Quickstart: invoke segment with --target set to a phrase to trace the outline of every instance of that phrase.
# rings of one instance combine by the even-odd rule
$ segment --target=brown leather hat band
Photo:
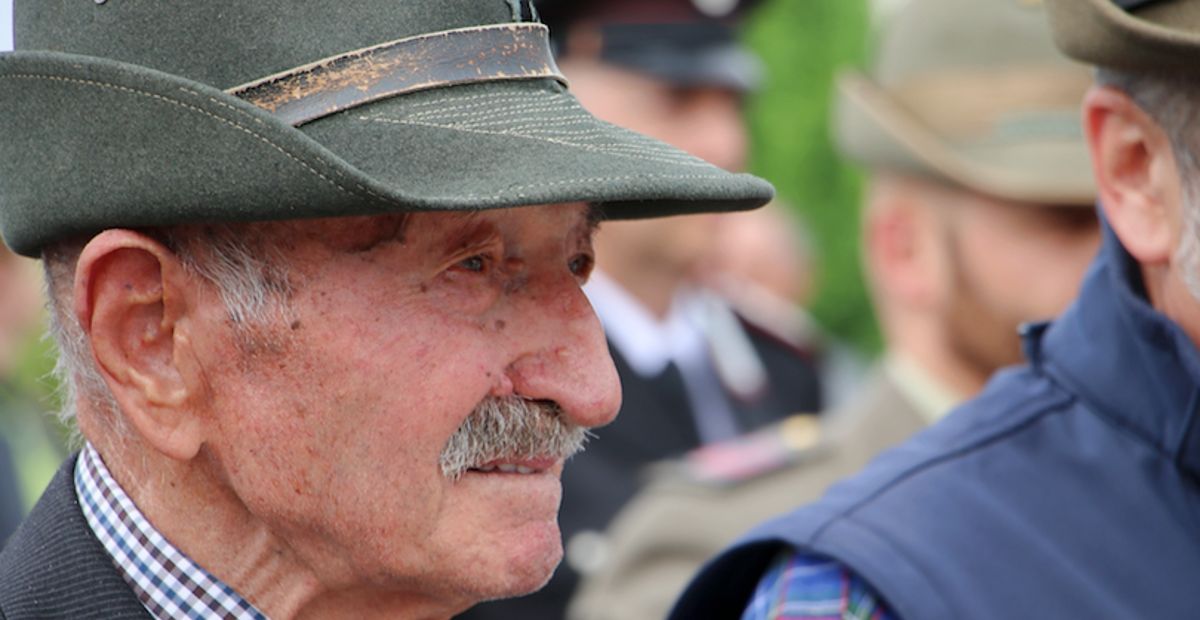
[[[551,55],[547,28],[540,24],[514,23],[454,30],[403,39],[329,58],[233,88],[227,92],[272,113],[289,124],[297,126],[328,115],[384,98],[416,91],[462,84],[519,79],[551,78],[567,84]]]

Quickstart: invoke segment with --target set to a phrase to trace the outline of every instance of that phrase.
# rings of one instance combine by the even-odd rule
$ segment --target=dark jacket
[[[36,619],[149,619],[150,615],[123,580],[99,541],[92,533],[78,504],[74,486],[75,456],[72,456],[60,469],[35,507],[0,554],[0,618],[11,620]]]
[[[15,461],[8,443],[4,438],[0,436],[0,547],[16,529],[22,518],[23,514],[21,491]]]
[[[1138,267],[1108,230],[1103,248],[1076,303],[1054,325],[1026,330],[1028,367],[1002,372],[977,399],[875,463],[860,475],[835,487],[820,501],[761,527],[707,566],[677,604],[673,618],[738,618],[764,567],[786,545],[836,558],[874,585],[899,616],[912,620],[951,618],[1195,618],[1200,608],[1200,487],[1200,356],[1185,332],[1147,304]]]

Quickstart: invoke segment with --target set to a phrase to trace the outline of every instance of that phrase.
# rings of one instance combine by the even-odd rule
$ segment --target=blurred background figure
[[[726,293],[736,303],[742,303],[768,316],[776,314],[770,308],[803,308],[809,301],[814,289],[813,266],[813,241],[806,226],[790,206],[777,199],[763,208],[744,213],[724,214],[711,250],[711,284]],[[785,322],[782,315],[776,321]]]
[[[638,490],[646,464],[684,454],[695,447],[732,438],[798,412],[815,412],[822,406],[819,378],[810,353],[771,328],[753,323],[701,280],[723,221],[713,216],[687,216],[655,221],[605,222],[596,239],[598,267],[585,289],[605,328],[623,388],[623,406],[615,423],[597,430],[586,451],[569,462],[564,471],[560,522],[565,544],[565,561],[545,590],[525,598],[480,605],[460,618],[561,619],[579,576],[605,561],[607,543],[602,534],[613,514]],[[536,4],[542,20],[550,26],[560,65],[582,105],[601,119],[650,135],[727,169],[743,170],[747,155],[747,135],[742,116],[744,95],[761,81],[759,60],[737,42],[735,27],[751,2],[735,0],[549,0]]]
[[[705,283],[730,303],[738,314],[801,350],[809,353],[818,370],[823,407],[835,407],[850,396],[863,380],[866,364],[861,354],[829,335],[806,310],[816,291],[817,249],[807,224],[793,207],[778,199],[765,207],[749,212],[722,215],[703,277]]]
[[[819,430],[805,420],[788,420],[749,436],[701,449],[658,471],[657,476],[615,521],[609,536],[609,561],[588,577],[570,610],[572,620],[661,618],[700,565],[759,521],[819,497],[831,483],[862,468],[873,456],[940,418],[957,403],[979,391],[994,370],[1020,361],[1018,325],[1058,314],[1077,293],[1084,271],[1099,245],[1099,225],[1093,209],[1094,189],[1078,116],[1079,104],[1090,79],[1089,71],[1058,56],[1039,6],[990,0],[913,0],[884,25],[871,75],[849,72],[840,79],[835,130],[842,152],[867,167],[869,188],[864,201],[862,240],[867,277],[887,349],[855,401],[825,416]]]
[[[28,357],[37,354],[36,347],[41,331],[41,294],[36,264],[32,261],[15,255],[0,242],[0,545],[7,539],[52,475],[60,455],[47,432],[47,419],[42,415],[35,389],[28,385],[36,380],[23,371]]]

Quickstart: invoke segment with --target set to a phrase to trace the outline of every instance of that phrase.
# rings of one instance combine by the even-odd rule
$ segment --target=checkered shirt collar
[[[76,494],[89,525],[104,547],[123,577],[152,616],[159,620],[212,618],[265,620],[266,616],[227,585],[203,569],[164,538],[149,522],[112,477],[99,455],[89,442],[78,457],[75,475]]]

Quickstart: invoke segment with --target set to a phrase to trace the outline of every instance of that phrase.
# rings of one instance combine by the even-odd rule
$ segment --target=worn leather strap
[[[226,92],[271,112],[291,125],[297,126],[337,112],[396,95],[452,85],[505,80],[551,78],[567,84],[551,55],[547,28],[542,24],[514,23],[453,30],[407,38],[339,55],[232,88]]]

